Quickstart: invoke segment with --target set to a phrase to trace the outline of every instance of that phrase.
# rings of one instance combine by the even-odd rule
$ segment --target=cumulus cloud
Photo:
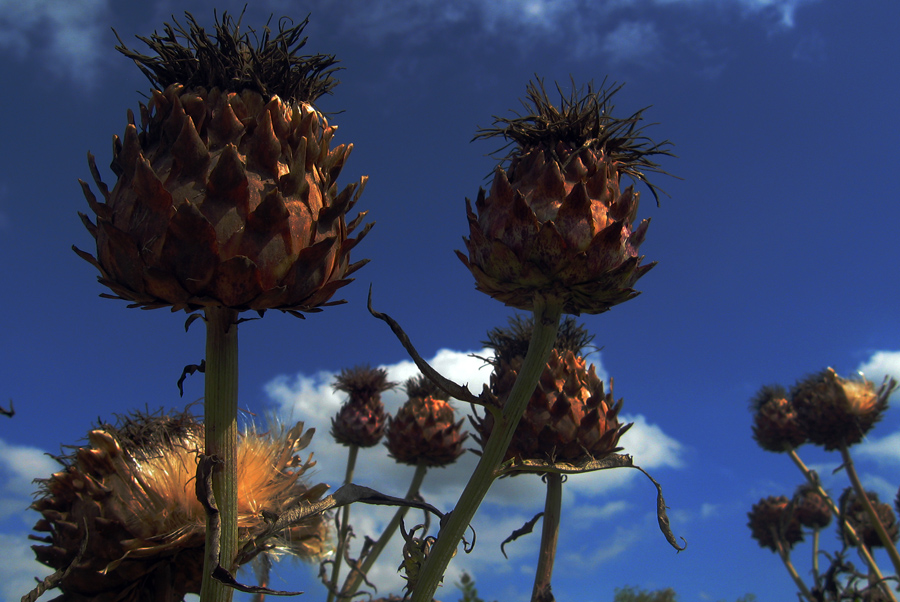
[[[0,518],[5,518],[20,513],[25,521],[29,520],[25,511],[32,501],[32,495],[35,490],[34,479],[48,477],[59,469],[59,465],[42,450],[33,447],[12,445],[0,439],[0,479],[3,479],[0,491]]]
[[[53,571],[49,568],[37,562],[30,547],[33,542],[29,541],[25,534],[8,534],[2,533],[0,537],[0,547],[3,551],[3,561],[0,565],[0,596],[4,600],[18,600],[33,589],[35,585],[34,576],[42,579]],[[44,594],[49,600],[59,593],[56,588]]]
[[[869,359],[859,365],[858,370],[861,373],[869,380],[879,385],[886,376],[892,377],[900,382],[900,351],[892,351],[882,350],[872,354]]]
[[[307,427],[316,427],[318,431],[311,446],[318,461],[313,478],[336,487],[343,481],[347,450],[333,442],[329,434],[330,422],[344,401],[345,394],[334,392],[331,386],[338,371],[324,371],[311,375],[280,375],[264,387],[282,419],[292,421],[303,420]],[[519,564],[496,558],[500,543],[543,507],[545,487],[537,475],[523,475],[495,482],[474,522],[479,544],[471,555],[459,554],[445,580],[452,584],[464,570],[476,578],[479,570],[512,571]],[[630,509],[631,503],[616,499],[597,500],[598,496],[613,496],[640,474],[635,470],[617,469],[573,476],[567,482],[564,500],[568,511],[592,521],[604,520]],[[634,425],[621,440],[626,452],[633,455],[636,463],[645,468],[679,468],[683,465],[681,444],[641,415],[623,417]],[[395,464],[382,446],[359,451],[354,481],[392,495],[403,496],[414,473],[414,467]],[[440,509],[452,508],[479,459],[469,452],[450,467],[430,469],[421,488],[425,499]],[[429,361],[440,373],[478,393],[488,381],[491,372],[477,356],[489,357],[492,350],[460,351],[441,349]],[[351,509],[351,521],[359,543],[366,536],[377,538],[393,514],[393,509],[367,506],[364,510]],[[396,591],[403,585],[396,572],[396,560],[401,554],[400,538],[394,537],[373,571],[373,581],[386,591]],[[412,361],[379,366],[387,370],[390,380],[400,382],[419,373]],[[519,556],[531,563],[540,537],[536,537],[506,548],[512,559]],[[387,411],[394,413],[406,399],[400,389],[382,395]],[[624,532],[616,545],[629,547],[634,538]],[[608,380],[598,355],[594,363],[599,377]],[[454,402],[462,415],[469,412],[468,405]],[[421,519],[409,514],[408,524],[413,525]],[[468,448],[478,445],[470,439]]]
[[[48,68],[57,75],[65,76],[77,81],[88,83],[93,79],[100,50],[99,39],[104,30],[101,17],[108,9],[108,0],[0,0],[0,46],[12,52],[20,58],[37,52],[43,59]]]

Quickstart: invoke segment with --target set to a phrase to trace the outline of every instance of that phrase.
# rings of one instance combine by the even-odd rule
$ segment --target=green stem
[[[405,507],[399,507],[377,541],[366,555],[358,569],[353,571],[348,575],[340,594],[341,599],[347,599],[353,596],[358,590],[369,571],[397,529],[409,508]],[[411,500],[417,496],[429,467],[421,462],[417,465],[414,475],[404,499]]]
[[[503,460],[517,426],[534,391],[556,341],[562,310],[561,303],[549,302],[536,294],[535,300],[533,333],[523,364],[503,409],[502,415],[496,419],[490,436],[484,446],[482,456],[453,511],[449,514],[420,572],[418,582],[411,596],[411,602],[430,602],[439,586],[445,571],[473,517],[496,477],[495,472]]]
[[[204,420],[206,454],[220,458],[224,464],[213,473],[213,490],[221,521],[220,552],[219,563],[233,573],[238,544],[237,515],[237,415],[238,381],[238,350],[237,311],[221,307],[208,307],[205,311],[207,330],[205,370]],[[210,576],[215,567],[204,565],[200,602],[231,602],[233,590]],[[211,534],[208,522],[206,546],[211,546]]]
[[[343,506],[336,548],[336,556],[334,561],[327,601],[332,602],[335,598],[340,569],[342,563],[349,530],[349,526],[350,504]],[[349,447],[349,451],[344,482],[345,485],[352,482],[359,446],[352,444]]]
[[[562,475],[558,473],[548,473],[543,476],[546,480],[547,489],[543,519],[541,544],[532,597],[532,602],[540,602],[544,600],[552,600],[551,583],[558,538],[561,515],[562,493]]]
[[[821,484],[817,475],[807,467],[794,448],[788,452],[790,457],[805,476],[808,482],[814,486],[821,497],[826,503],[836,519],[842,524],[843,529],[857,549],[872,574],[876,576],[880,582],[882,591],[887,595],[889,600],[897,602],[896,597],[884,578],[868,547],[864,544],[852,526],[842,518],[839,508]]]
[[[843,465],[859,498],[862,502],[871,523],[875,529],[895,568],[895,573],[900,576],[900,554],[889,535],[887,533],[876,511],[864,489],[856,471],[852,458],[846,445],[842,443],[840,450],[843,461]]]

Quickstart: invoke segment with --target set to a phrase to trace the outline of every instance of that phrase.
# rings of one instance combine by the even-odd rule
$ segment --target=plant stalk
[[[843,520],[839,509],[831,497],[822,486],[816,474],[806,466],[795,450],[794,448],[788,452],[790,457],[805,476],[808,482],[814,486],[819,494],[829,507],[836,519],[842,523],[842,527],[853,543],[867,565],[871,573],[877,577],[881,585],[881,590],[887,595],[889,600],[897,602],[896,597],[884,578],[869,549],[865,546],[853,527],[847,521]]]
[[[540,550],[532,596],[532,602],[542,602],[546,600],[552,600],[551,583],[557,545],[561,515],[562,495],[562,475],[558,473],[548,473],[543,476],[546,481],[547,489],[542,527]]]
[[[562,310],[561,303],[535,295],[534,322],[532,337],[520,371],[503,409],[502,416],[495,423],[490,436],[485,444],[481,458],[454,508],[442,526],[437,539],[422,568],[411,598],[412,602],[430,602],[441,582],[445,571],[473,517],[496,477],[495,472],[502,462],[517,426],[534,391],[557,338]]]
[[[409,507],[399,507],[377,541],[368,552],[358,570],[351,571],[344,583],[340,596],[341,599],[348,599],[356,593],[369,571],[399,526]],[[417,496],[428,469],[427,465],[421,462],[417,465],[414,475],[404,499],[411,500]]]
[[[840,450],[843,461],[843,465],[858,496],[862,502],[871,523],[875,529],[895,568],[895,573],[900,576],[900,554],[890,537],[887,533],[874,507],[864,489],[855,468],[852,458],[846,445],[842,443]]]
[[[346,504],[342,510],[341,519],[335,552],[336,556],[334,560],[327,602],[333,602],[335,598],[340,570],[347,542],[347,535],[349,531],[349,522],[350,508],[351,504]],[[358,445],[350,444],[349,449],[344,485],[351,483],[353,478],[359,447]]]
[[[805,599],[810,602],[816,602],[806,585],[800,577],[790,559],[789,553],[783,542],[773,525],[771,528],[773,540],[775,541],[778,553],[790,575]]]
[[[213,474],[213,490],[221,522],[219,564],[232,573],[235,569],[234,562],[238,547],[237,510],[237,452],[238,346],[237,311],[222,307],[208,307],[205,312],[207,330],[205,368],[204,416],[205,440],[205,453],[210,456],[217,456],[223,463]],[[210,576],[215,567],[205,561],[200,598],[200,602],[231,602],[233,590]],[[206,546],[211,547],[211,530],[208,518]]]

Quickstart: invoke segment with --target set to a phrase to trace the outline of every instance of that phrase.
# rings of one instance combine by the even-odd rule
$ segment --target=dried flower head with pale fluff
[[[187,412],[171,415],[161,413],[153,414],[138,413],[89,431],[88,442],[59,459],[64,469],[46,479],[39,479],[38,499],[31,506],[43,516],[33,529],[43,535],[30,537],[45,544],[32,546],[38,560],[55,569],[71,567],[59,585],[64,601],[134,601],[151,599],[179,599],[187,593],[199,593],[206,531],[205,512],[197,498],[194,481],[204,436],[203,425]],[[240,435],[238,447],[238,517],[239,541],[238,564],[245,564],[261,553],[285,553],[314,562],[328,549],[328,522],[319,515],[271,537],[263,513],[281,514],[295,505],[317,501],[327,490],[327,485],[308,486],[301,477],[315,462],[301,459],[298,453],[309,445],[314,429],[304,431],[302,422],[290,429],[278,427],[264,433],[250,427]],[[73,564],[84,537],[89,543],[85,554]]]

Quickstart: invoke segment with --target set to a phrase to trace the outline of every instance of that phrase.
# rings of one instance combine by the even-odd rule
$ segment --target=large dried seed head
[[[852,487],[847,487],[840,496],[838,504],[842,516],[854,529],[865,546],[869,548],[885,547],[878,534],[878,530],[873,524],[866,510],[863,502]],[[900,534],[900,527],[891,505],[880,502],[878,496],[875,492],[867,491],[866,496],[872,504],[881,523],[892,542],[896,543]],[[844,538],[848,545],[852,545],[851,539],[844,533]]]
[[[259,47],[253,48],[247,35],[226,14],[213,41],[192,19],[190,31],[168,26],[166,35],[144,40],[159,56],[149,58],[121,47],[157,85],[146,107],[142,105],[138,124],[131,115],[123,137],[114,139],[112,169],[118,179],[112,191],[103,183],[92,156],[88,159],[94,181],[103,198],[99,202],[85,182],[82,188],[97,222],[82,218],[96,242],[96,256],[75,250],[100,271],[99,280],[117,296],[143,308],[167,307],[192,311],[209,306],[226,306],[240,311],[277,309],[293,313],[318,311],[365,261],[350,264],[350,250],[365,236],[371,224],[350,238],[365,214],[348,222],[345,218],[361,194],[366,178],[339,191],[336,183],[353,145],[331,146],[336,129],[311,103],[335,83],[330,77],[332,57],[297,57],[295,43],[303,25],[282,32],[274,41],[263,35]]]
[[[597,376],[595,366],[589,366],[580,352],[593,338],[580,326],[570,318],[563,323],[560,335],[516,430],[505,458],[575,463],[599,459],[619,451],[618,440],[631,425],[620,423],[618,416],[623,400],[614,401],[612,389],[605,391],[603,382]],[[490,392],[499,407],[506,403],[523,361],[533,326],[529,319],[513,318],[508,329],[496,329],[490,332],[485,345],[496,352],[490,362],[494,367],[490,383]],[[477,431],[476,440],[484,447],[493,428],[493,418],[489,412],[482,417],[477,416],[470,418]]]
[[[792,389],[791,398],[800,423],[810,442],[822,446],[829,451],[859,443],[866,434],[881,418],[887,407],[887,400],[897,383],[887,380],[877,392],[871,382],[863,380],[849,380],[839,377],[832,368],[828,368],[801,381]]]
[[[448,396],[431,381],[422,375],[408,379],[404,386],[409,399],[388,422],[386,437],[386,445],[390,454],[397,462],[413,465],[423,463],[428,466],[445,466],[451,464],[464,452],[462,445],[469,434],[461,431],[463,420],[455,421],[455,411],[447,400]]]
[[[71,566],[85,537],[89,543],[85,555],[67,573],[59,585],[64,600],[101,602],[181,599],[187,593],[199,593],[202,574],[206,516],[195,494],[194,482],[198,455],[203,449],[203,426],[188,414],[137,414],[90,431],[87,443],[60,460],[64,469],[48,478],[39,480],[38,497],[31,507],[43,515],[33,529],[43,535],[31,537],[44,544],[32,546],[39,561],[57,570]],[[240,436],[238,448],[238,518],[239,540],[238,565],[248,562],[260,553],[282,552],[313,561],[324,555],[328,546],[328,522],[321,516],[313,517],[281,533],[270,535],[263,513],[280,514],[299,504],[315,502],[327,491],[327,485],[308,486],[300,477],[315,463],[302,460],[297,454],[309,444],[313,431],[303,432],[303,425],[262,434],[250,428]]]
[[[456,253],[473,274],[478,289],[514,307],[531,311],[536,295],[562,301],[565,313],[600,313],[639,294],[632,287],[654,264],[642,265],[638,250],[650,221],[645,220],[633,229],[640,194],[631,187],[620,191],[621,174],[646,182],[655,196],[657,188],[648,182],[644,172],[662,172],[650,156],[671,154],[664,144],[652,144],[637,125],[642,119],[640,111],[625,119],[612,118],[610,99],[619,88],[574,90],[568,99],[560,92],[560,106],[551,103],[541,82],[529,84],[525,107],[529,114],[511,119],[497,118],[495,128],[483,130],[475,138],[501,136],[516,147],[508,154],[508,170],[497,167],[489,195],[479,190],[474,212],[467,199],[469,237],[464,239],[469,254]]]
[[[377,444],[383,436],[386,420],[384,405],[381,400],[381,393],[397,385],[387,380],[387,372],[383,369],[374,369],[368,366],[358,366],[354,368],[343,370],[333,386],[335,390],[349,393],[349,398],[332,420],[332,435],[338,443],[348,446],[371,447]]]
[[[801,525],[814,529],[819,530],[828,526],[833,518],[831,509],[816,487],[804,482],[795,492],[792,502],[795,514]]]
[[[797,415],[784,387],[776,386],[764,386],[751,401],[751,408],[754,412],[753,435],[760,447],[766,450],[776,452],[785,452],[796,448],[806,442],[806,435],[797,419]]]
[[[780,543],[787,551],[797,543],[803,540],[803,534],[800,522],[793,512],[788,499],[783,496],[771,496],[761,500],[753,506],[748,515],[749,520],[748,525],[751,531],[751,536],[763,547],[777,551]]]

